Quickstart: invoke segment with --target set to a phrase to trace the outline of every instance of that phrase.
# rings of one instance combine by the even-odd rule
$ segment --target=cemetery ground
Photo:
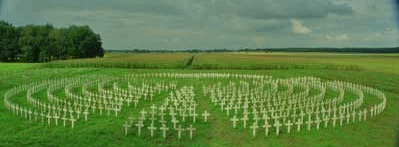
[[[354,55],[337,55],[327,58],[322,55],[307,54],[309,57],[287,56],[288,60],[284,60],[279,57],[258,57],[264,61],[259,63],[265,65],[272,60],[278,63],[279,67],[274,64],[270,70],[240,70],[243,65],[255,64],[254,56],[242,55],[240,60],[231,61],[239,55],[225,54],[216,56],[203,54],[195,55],[192,67],[183,69],[185,62],[191,55],[187,54],[169,54],[156,59],[166,59],[150,63],[161,67],[165,64],[172,65],[174,69],[141,69],[103,68],[89,67],[95,64],[88,65],[90,61],[80,60],[79,64],[86,64],[86,66],[56,68],[61,66],[45,67],[39,64],[0,63],[0,104],[0,146],[352,146],[393,146],[397,144],[399,109],[399,89],[397,85],[399,78],[398,56],[386,57],[387,56],[370,55],[371,57],[361,57]],[[193,125],[196,129],[193,133],[193,137],[190,141],[189,132],[185,131],[181,134],[181,139],[178,139],[178,134],[173,128],[173,124],[168,123],[168,137],[164,139],[159,125],[152,139],[149,128],[147,130],[148,123],[142,128],[140,137],[138,136],[137,127],[128,127],[127,136],[123,126],[131,116],[139,117],[143,108],[150,112],[152,104],[159,106],[168,95],[170,91],[166,91],[155,95],[152,101],[141,101],[137,107],[124,105],[116,118],[112,110],[109,118],[105,109],[102,116],[97,111],[85,121],[83,113],[72,129],[69,121],[65,128],[60,119],[56,127],[54,119],[49,126],[46,117],[44,123],[40,119],[36,122],[17,115],[5,108],[3,96],[9,89],[23,85],[47,79],[58,79],[88,75],[103,75],[114,77],[142,73],[219,73],[269,75],[275,78],[292,78],[308,76],[318,77],[324,80],[338,80],[368,86],[384,92],[386,99],[386,108],[378,115],[369,118],[365,121],[358,121],[351,123],[340,126],[338,121],[337,126],[332,127],[330,122],[328,128],[320,127],[319,131],[314,124],[309,132],[305,124],[298,133],[295,124],[289,135],[285,127],[278,136],[273,129],[267,137],[261,123],[254,138],[253,131],[249,128],[252,124],[248,123],[246,128],[242,128],[242,122],[237,122],[237,127],[233,128],[232,115],[234,110],[231,110],[230,115],[226,115],[226,111],[221,110],[219,105],[214,105],[209,95],[203,95],[203,85],[214,85],[220,82],[225,86],[229,85],[230,79],[208,79],[198,80],[194,78],[171,79],[167,78],[147,78],[148,81],[155,80],[170,82],[177,82],[179,88],[193,85],[195,94],[194,99],[198,105],[198,120]],[[26,91],[11,97],[12,102],[27,108],[35,108],[27,101]],[[368,108],[381,102],[377,97],[365,92],[363,103],[360,108]],[[47,97],[47,90],[39,90],[31,95],[40,101],[50,103]],[[356,99],[356,94],[345,89],[345,96],[342,104]],[[325,99],[331,99],[339,94],[335,91],[327,88]],[[204,66],[205,63],[218,68],[210,70],[195,70],[198,65]],[[64,89],[53,90],[53,94],[61,98],[66,96]],[[216,69],[227,64],[231,66],[240,66],[235,69]],[[81,94],[82,85],[72,88],[73,93]],[[205,110],[210,113],[206,123],[203,119],[202,114]],[[319,68],[307,68],[310,62],[314,65],[319,65]],[[123,88],[128,87],[126,82],[120,82],[119,86]],[[108,58],[103,58],[102,62],[113,62]],[[108,83],[104,87],[111,89],[113,85]],[[357,67],[355,68],[324,68],[331,67]],[[96,86],[87,87],[91,90],[96,91]],[[317,93],[319,90],[311,89],[310,93]],[[123,60],[108,64],[121,64]],[[286,87],[282,85],[280,91],[286,91]],[[186,127],[191,123],[179,123]],[[314,62],[310,57],[317,58]],[[254,59],[248,63],[248,58]],[[288,63],[286,67],[283,63]],[[236,80],[237,85],[240,80]]]

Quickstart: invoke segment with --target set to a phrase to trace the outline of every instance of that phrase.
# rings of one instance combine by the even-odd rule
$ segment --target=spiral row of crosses
[[[122,125],[125,135],[131,135],[168,138],[173,137],[180,139],[192,139],[199,131],[196,127],[203,124],[210,125],[209,117],[217,118],[217,116],[212,116],[210,111],[199,105],[198,99],[207,98],[207,104],[212,104],[220,110],[212,110],[221,112],[230,117],[228,124],[235,128],[241,128],[250,129],[254,137],[261,132],[267,136],[273,134],[290,133],[294,130],[298,132],[302,129],[307,131],[318,130],[323,127],[334,127],[364,121],[379,114],[386,108],[386,98],[383,92],[370,87],[341,81],[329,81],[313,77],[303,77],[284,79],[278,79],[263,75],[237,74],[205,73],[138,73],[117,77],[101,75],[87,75],[74,78],[50,79],[16,87],[8,90],[4,96],[5,107],[17,116],[32,122],[55,126],[64,126],[79,127],[79,123],[84,123],[96,118],[107,117],[119,118],[124,120]],[[372,99],[379,102],[371,105],[363,104],[369,97],[365,97],[365,92]],[[26,100],[27,103],[21,103],[21,99]],[[349,92],[349,96],[344,96]]]

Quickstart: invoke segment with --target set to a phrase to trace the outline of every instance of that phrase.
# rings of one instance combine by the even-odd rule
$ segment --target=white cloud
[[[348,34],[344,34],[335,36],[326,35],[327,40],[332,41],[344,41],[352,39]]]
[[[292,30],[294,33],[301,34],[308,34],[312,32],[309,28],[305,27],[302,22],[296,19],[292,19],[291,22],[293,26],[292,25]]]

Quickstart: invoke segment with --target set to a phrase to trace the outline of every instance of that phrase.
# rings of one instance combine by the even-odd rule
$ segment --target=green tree
[[[18,39],[17,30],[9,23],[5,21],[0,21],[0,61],[7,62],[12,62],[18,60],[18,56],[21,52],[21,51],[18,45]]]

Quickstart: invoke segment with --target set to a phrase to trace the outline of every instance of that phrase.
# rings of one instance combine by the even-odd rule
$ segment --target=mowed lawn
[[[255,64],[257,60],[262,64],[270,62],[304,65],[332,64],[337,65],[350,65],[354,64],[365,69],[356,71],[350,70],[296,69],[272,70],[192,70],[170,69],[138,69],[134,70],[117,68],[96,68],[92,67],[71,68],[67,67],[61,68],[29,68],[35,64],[18,64],[0,63],[0,103],[4,103],[3,95],[7,89],[23,84],[49,78],[74,77],[87,74],[103,74],[111,76],[118,76],[129,73],[162,72],[207,72],[257,74],[271,75],[278,78],[286,78],[302,76],[314,76],[330,80],[342,80],[369,86],[384,91],[387,97],[387,106],[384,112],[377,116],[369,119],[365,122],[355,123],[334,128],[322,128],[318,131],[313,129],[309,132],[304,129],[298,133],[293,130],[291,134],[283,133],[277,137],[273,134],[266,138],[261,130],[254,139],[250,129],[233,129],[232,124],[226,114],[212,104],[210,99],[200,96],[201,89],[197,90],[197,100],[200,105],[199,109],[211,112],[209,123],[199,125],[192,141],[186,139],[179,141],[175,135],[168,140],[164,140],[159,136],[153,139],[146,137],[138,137],[134,132],[130,132],[128,136],[124,136],[124,129],[122,125],[127,116],[116,117],[105,117],[91,118],[88,123],[80,122],[72,130],[70,127],[42,125],[40,121],[36,123],[30,123],[25,119],[16,116],[4,108],[4,105],[0,105],[0,146],[233,146],[246,146],[250,147],[257,146],[324,146],[339,147],[343,146],[352,147],[375,147],[396,146],[398,137],[399,117],[399,73],[399,67],[383,57],[390,55],[369,55],[370,59],[358,56],[353,58],[349,57],[357,55],[319,55],[302,53],[306,55],[297,54],[271,53],[275,55],[269,58],[264,55],[229,54],[196,54],[194,59],[193,66],[200,61],[212,64],[233,63],[237,66],[248,64]],[[119,64],[123,61],[114,62],[109,60],[126,59],[134,58],[131,56],[111,54],[100,60],[104,62],[112,62],[107,64]],[[142,58],[136,57],[141,60],[152,60],[161,65],[175,59],[143,58],[150,55],[143,54]],[[178,80],[180,82],[201,88],[202,84],[215,82],[202,80],[189,83],[183,80]],[[25,95],[20,95],[16,101],[26,103]],[[81,59],[81,64],[98,59]],[[190,54],[179,54],[178,56],[190,57]],[[367,67],[366,63],[369,63],[375,67]],[[170,53],[170,57],[177,56]],[[76,61],[62,61],[66,62],[78,62]],[[9,72],[15,70],[19,72]],[[384,70],[384,68],[393,70]]]

